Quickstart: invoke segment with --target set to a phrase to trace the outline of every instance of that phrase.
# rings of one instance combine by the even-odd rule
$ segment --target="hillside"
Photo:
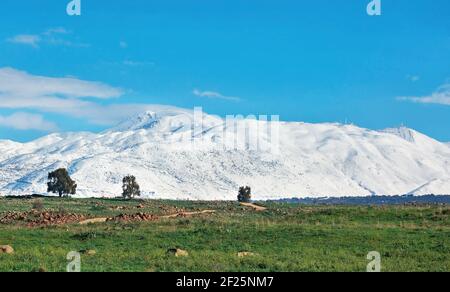
[[[238,187],[242,185],[252,186],[255,199],[269,199],[303,197],[421,194],[450,194],[450,147],[411,129],[401,128],[376,131],[360,128],[352,125],[330,124],[311,124],[295,122],[279,122],[279,154],[268,151],[275,141],[268,133],[277,122],[242,120],[237,122],[237,128],[246,125],[254,129],[259,129],[259,149],[251,149],[246,139],[255,139],[254,130],[247,136],[245,131],[236,135],[240,149],[223,149],[234,141],[234,128],[225,123],[223,119],[205,114],[200,121],[193,122],[195,113],[185,110],[166,110],[146,112],[102,133],[68,133],[54,134],[23,144],[10,141],[0,141],[0,194],[5,195],[22,195],[34,193],[45,193],[47,173],[59,167],[66,167],[78,184],[78,197],[111,197],[120,195],[122,177],[130,173],[136,176],[145,196],[155,198],[214,200],[235,199]]]

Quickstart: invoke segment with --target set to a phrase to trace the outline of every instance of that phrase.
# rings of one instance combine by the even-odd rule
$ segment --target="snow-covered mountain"
[[[238,186],[247,185],[252,187],[254,198],[261,199],[304,197],[421,194],[450,194],[450,147],[413,130],[406,128],[389,129],[381,131],[368,130],[351,125],[240,120],[235,128],[218,117],[202,114],[200,120],[194,111],[175,109],[165,109],[136,116],[109,130],[98,134],[88,133],[75,133],[53,134],[28,143],[18,143],[10,141],[0,141],[0,195],[23,195],[35,193],[45,193],[48,172],[65,166],[78,184],[78,196],[120,196],[122,176],[129,174],[135,175],[145,196],[157,198],[186,199],[236,199]],[[252,148],[247,140],[258,141],[259,149]],[[251,130],[236,133],[241,126]],[[241,147],[228,147],[235,142]],[[279,152],[272,151],[275,143]]]

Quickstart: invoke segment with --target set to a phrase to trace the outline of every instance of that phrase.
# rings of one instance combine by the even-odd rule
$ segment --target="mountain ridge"
[[[205,200],[235,200],[238,186],[251,185],[256,199],[274,199],[298,197],[328,197],[417,194],[450,194],[450,147],[407,127],[378,131],[340,124],[311,124],[299,122],[278,122],[251,120],[236,120],[236,128],[243,125],[259,130],[258,135],[251,131],[246,132],[244,139],[242,133],[236,134],[224,119],[201,113],[201,121],[196,120],[195,111],[166,109],[145,112],[99,134],[84,132],[52,134],[27,143],[0,140],[0,195],[24,195],[45,193],[45,183],[48,172],[60,167],[66,167],[78,184],[78,197],[109,197],[121,195],[121,178],[128,174],[136,175],[145,196],[152,198]],[[225,145],[241,140],[254,139],[258,140],[258,146],[274,146],[269,134],[274,124],[279,128],[279,154],[272,153],[269,147],[252,149],[246,141],[236,148],[228,149]]]

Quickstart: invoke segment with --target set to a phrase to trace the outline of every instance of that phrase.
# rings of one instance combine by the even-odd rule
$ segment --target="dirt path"
[[[92,218],[94,219],[90,219],[79,222],[80,225],[84,225],[98,223],[102,223],[107,222],[109,218]]]
[[[216,210],[202,210],[204,211],[186,212],[181,212],[169,215],[161,216],[156,216],[145,214],[120,215],[112,218],[94,218],[86,220],[79,222],[80,225],[83,225],[99,223],[104,223],[109,221],[113,221],[117,219],[119,220],[130,221],[138,220],[139,221],[153,221],[159,219],[166,219],[182,217],[186,217],[204,214],[211,214],[216,212]]]
[[[162,216],[160,217],[163,218],[168,218],[185,217],[197,215],[206,214],[211,214],[216,212],[216,210],[202,210],[204,211],[190,212],[183,212],[170,215]]]
[[[239,203],[243,206],[252,208],[257,211],[264,211],[268,209],[265,207],[259,206],[255,204],[251,203]]]

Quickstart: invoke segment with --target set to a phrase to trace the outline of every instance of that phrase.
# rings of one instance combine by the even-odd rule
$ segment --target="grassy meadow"
[[[258,211],[235,202],[204,202],[136,200],[126,201],[118,199],[0,198],[0,220],[15,212],[19,219],[0,222],[0,245],[11,245],[14,249],[14,254],[0,254],[0,271],[65,271],[68,263],[66,256],[71,251],[93,250],[95,254],[81,254],[81,271],[147,271],[151,272],[168,271],[266,271],[366,271],[367,255],[370,251],[378,251],[381,255],[382,271],[450,271],[450,207],[446,205],[356,206],[311,206],[282,203],[261,203],[267,210]],[[158,216],[149,221],[124,220],[82,225],[77,222],[60,224],[36,223],[32,227],[24,216],[37,217],[44,212],[52,212],[56,214],[79,214],[86,218],[113,218],[120,215],[142,213]],[[166,251],[176,248],[188,251],[188,256],[177,257]],[[212,213],[188,215],[184,212],[195,212],[204,210],[216,211]],[[238,252],[250,252],[245,256],[238,256]],[[174,214],[185,214],[179,216],[169,217]]]

